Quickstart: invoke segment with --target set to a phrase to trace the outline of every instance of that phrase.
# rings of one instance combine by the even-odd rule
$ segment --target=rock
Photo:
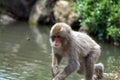
[[[116,46],[119,46],[120,44],[120,43],[116,41],[115,40],[113,44]]]
[[[118,73],[104,73],[104,79],[107,80],[119,80],[120,78],[120,74]]]
[[[7,15],[0,15],[0,23],[3,24],[8,24],[14,22],[15,20],[11,17]]]
[[[0,0],[0,8],[2,11],[3,12],[12,17],[16,19],[17,20],[27,20],[29,16],[31,9],[32,8],[34,4],[37,0]]]
[[[0,0],[0,13],[2,10],[2,14],[3,12],[11,17],[12,17],[17,20],[24,21],[28,21],[29,19],[29,23],[34,25],[35,23],[35,25],[39,22],[40,24],[47,23],[55,23],[56,21],[65,22],[70,25],[76,26],[77,28],[76,24],[78,23],[78,18],[76,14],[72,9],[70,6],[69,2],[68,1],[60,0],[61,1],[55,0]]]
[[[54,17],[52,13],[53,13],[53,8],[57,0],[38,0],[35,4],[31,11],[29,19],[29,23],[35,25],[36,25],[38,21],[41,23],[49,23],[53,21],[53,17]]]
[[[55,6],[54,9],[54,14],[56,21],[60,22],[64,22],[70,25],[71,25],[76,21],[78,20],[77,14],[74,12],[70,6],[69,2],[68,1],[60,0],[61,1],[57,1]]]

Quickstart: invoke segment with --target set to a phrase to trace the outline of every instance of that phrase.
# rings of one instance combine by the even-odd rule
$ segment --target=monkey
[[[52,73],[53,79],[51,80],[65,80],[71,73],[76,71],[79,74],[83,74],[85,76],[85,80],[98,80],[103,78],[104,65],[101,63],[96,64],[97,60],[98,60],[101,53],[101,49],[99,44],[98,44],[88,35],[86,33],[80,32],[75,31],[71,29],[71,27],[67,24],[63,22],[59,22],[55,24],[54,24],[51,29],[50,32],[50,42],[52,49],[52,63],[51,65],[52,69]],[[64,56],[68,57],[68,64],[63,70],[59,71],[59,65],[63,57],[66,57]]]

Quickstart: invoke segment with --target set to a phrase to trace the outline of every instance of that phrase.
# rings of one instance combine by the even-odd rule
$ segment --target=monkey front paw
[[[54,78],[51,80],[61,80],[58,78]]]
[[[64,78],[63,78],[59,75],[58,75],[54,78],[52,79],[55,80],[64,80]]]

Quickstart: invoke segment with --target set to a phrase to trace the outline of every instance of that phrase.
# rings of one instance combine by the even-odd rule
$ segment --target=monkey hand
[[[64,72],[61,72],[57,74],[53,79],[54,80],[64,80],[65,76]]]
[[[52,73],[53,77],[55,77],[59,72],[58,68],[53,68]]]
[[[51,80],[62,80],[58,77],[56,77]]]
[[[59,80],[61,79],[57,79],[53,78],[52,80]]]
[[[60,77],[56,77],[51,80],[64,80],[59,78]]]
[[[53,77],[53,80],[61,80],[60,77],[61,76],[56,75],[54,79]]]
[[[55,76],[56,77],[52,79],[54,80],[64,80],[63,74],[61,73],[60,73]]]

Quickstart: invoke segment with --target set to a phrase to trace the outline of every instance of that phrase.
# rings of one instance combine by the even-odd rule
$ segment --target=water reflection
[[[109,57],[114,57],[112,58],[119,59],[120,57],[120,51],[119,47],[114,46],[107,43],[100,42],[101,47],[102,49],[102,53],[100,59],[103,63],[104,61],[104,64],[107,64],[107,59],[108,61]],[[119,63],[118,66],[120,65]]]
[[[49,27],[45,26],[30,26],[24,23],[17,23],[8,25],[2,26],[0,26],[0,80],[51,80],[51,53],[49,41]],[[100,42],[100,44],[102,47],[102,55],[100,61],[106,64],[107,62],[107,58],[110,56],[119,57],[120,50],[118,48],[108,45],[110,44],[105,44]],[[66,80],[75,80],[73,79],[79,80],[80,78],[80,76],[78,74],[74,73]]]
[[[44,51],[48,52],[47,51],[49,45],[49,41],[48,36],[49,38],[49,32],[48,34],[49,30],[49,29],[46,28],[42,29],[44,28],[40,29],[37,27],[39,26],[31,25],[30,24],[30,28],[32,32],[32,33],[35,38],[36,43],[40,46],[38,47],[42,47],[44,50]],[[45,27],[47,26],[43,26],[41,27]],[[46,43],[47,43],[48,44],[43,44]],[[47,32],[46,33],[46,31],[47,31]],[[48,42],[46,42],[46,41],[47,41]]]
[[[49,37],[47,36],[49,35],[45,32],[47,31],[44,32],[44,30],[48,30],[49,29],[41,29],[43,30],[42,32],[44,33],[38,32],[40,33],[33,32],[35,28],[34,26],[34,29],[30,29],[30,27],[26,24],[22,24],[22,23],[20,24],[13,24],[0,27],[0,80],[49,80],[51,75],[50,72],[50,51],[49,40],[45,38]],[[43,76],[47,75],[46,76],[46,77]],[[37,28],[36,29],[37,31]]]

